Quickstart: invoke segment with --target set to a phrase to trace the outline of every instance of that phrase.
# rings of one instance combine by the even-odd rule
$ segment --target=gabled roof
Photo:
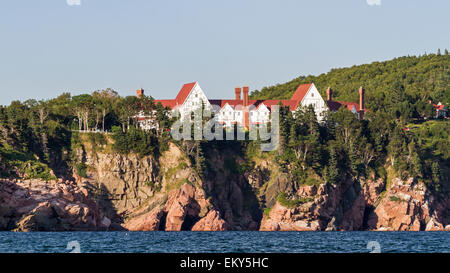
[[[196,82],[191,82],[193,83],[188,83],[183,85],[176,98],[175,99],[175,100],[178,105],[182,105],[196,84]]]
[[[183,85],[175,99],[169,99],[157,100],[153,101],[157,104],[157,103],[161,103],[164,107],[168,107],[172,109],[173,109],[177,106],[181,106],[184,102],[196,84],[198,82],[191,82],[193,83],[188,83]]]
[[[299,85],[297,89],[293,95],[291,99],[292,100],[297,101],[297,103],[301,102],[308,91],[311,88],[312,84],[312,83],[308,84],[303,84]]]

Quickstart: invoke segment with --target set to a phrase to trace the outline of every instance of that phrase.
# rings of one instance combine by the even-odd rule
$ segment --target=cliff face
[[[311,231],[324,230],[328,231],[335,230],[346,230],[413,231],[421,231],[450,230],[450,207],[449,198],[437,200],[424,185],[411,178],[403,181],[395,177],[388,186],[383,180],[353,181],[349,179],[338,185],[301,186],[296,193],[299,198],[309,198],[307,202],[298,206],[292,207],[283,206],[278,202],[263,219],[261,225],[261,230],[271,231],[284,230]]]
[[[88,165],[87,178],[76,177],[79,184],[85,185],[96,198],[100,207],[113,222],[113,228],[124,228],[130,230],[165,230],[169,231],[190,230],[226,230],[231,228],[223,219],[217,207],[212,203],[210,198],[204,190],[205,184],[190,165],[189,161],[176,145],[170,143],[170,148],[157,161],[152,156],[140,158],[134,155],[123,156],[118,154],[98,153],[87,153],[82,150],[79,151],[79,157]]]
[[[435,195],[423,184],[412,178],[404,180],[397,178],[359,180],[345,177],[336,185],[322,183],[319,177],[313,185],[298,185],[282,172],[273,158],[264,156],[256,159],[254,165],[243,170],[236,167],[245,163],[242,156],[230,150],[219,151],[214,148],[207,153],[205,174],[200,177],[180,148],[174,144],[170,144],[169,149],[157,159],[151,156],[121,155],[109,152],[77,150],[78,160],[87,166],[85,178],[74,174],[75,182],[63,181],[44,182],[39,180],[17,181],[0,181],[0,230],[15,230],[19,231],[40,230],[116,230],[149,231],[157,230],[176,231],[182,230],[205,231],[242,230],[282,231],[355,230],[450,230],[450,198]],[[280,199],[280,192],[287,195]]]

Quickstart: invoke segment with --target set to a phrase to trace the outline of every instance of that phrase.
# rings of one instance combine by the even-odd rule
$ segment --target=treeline
[[[153,98],[144,96],[137,98],[136,96],[120,97],[112,88],[76,96],[65,93],[54,99],[38,101],[34,100],[28,100],[24,102],[14,101],[8,106],[0,106],[0,171],[3,176],[11,176],[17,173],[23,176],[36,177],[40,170],[46,173],[45,178],[53,177],[52,172],[45,166],[49,166],[55,171],[57,176],[63,175],[71,166],[73,157],[71,148],[75,131],[83,133],[109,132],[115,141],[114,147],[117,152],[124,153],[134,152],[143,155],[155,154],[159,153],[160,143],[167,142],[171,121],[167,114],[169,110],[165,108],[160,104],[155,104]],[[155,129],[145,132],[138,129],[137,115],[142,111],[144,115],[155,118]],[[26,168],[32,169],[26,172]]]
[[[418,57],[402,57],[389,61],[332,70],[328,73],[317,76],[303,76],[286,83],[254,91],[251,96],[253,99],[289,98],[300,84],[314,82],[324,98],[327,86],[333,87],[334,100],[358,101],[358,88],[363,84],[366,89],[366,106],[369,110],[363,121],[359,121],[355,116],[344,108],[335,113],[328,113],[324,123],[318,123],[313,113],[313,109],[301,109],[294,119],[287,109],[283,109],[281,121],[282,149],[279,160],[284,168],[300,183],[312,183],[321,177],[331,183],[337,183],[342,180],[343,174],[355,177],[367,177],[374,174],[379,177],[387,177],[389,168],[402,177],[413,176],[427,183],[433,188],[440,191],[450,187],[449,183],[450,149],[448,144],[450,139],[450,123],[445,120],[431,120],[437,114],[430,101],[436,103],[441,102],[448,106],[450,102],[450,56],[446,49],[444,53],[431,54]]]
[[[333,97],[337,100],[358,102],[359,98],[358,88],[363,84],[366,90],[366,108],[375,111],[395,107],[399,108],[398,115],[406,119],[434,116],[433,107],[429,104],[430,100],[436,103],[441,102],[449,106],[450,100],[450,56],[446,50],[441,54],[440,50],[437,54],[428,54],[421,56],[410,56],[397,58],[392,60],[343,68],[333,69],[327,73],[316,76],[301,76],[286,83],[268,87],[253,91],[250,97],[254,99],[289,99],[300,84],[314,82],[319,91],[325,100],[327,87],[331,86],[333,90]]]
[[[412,177],[418,178],[437,191],[441,191],[443,187],[448,187],[448,176],[444,175],[443,168],[448,174],[448,167],[450,156],[449,140],[450,128],[448,121],[434,121],[422,124],[416,130],[406,131],[396,120],[391,118],[387,112],[368,113],[365,120],[359,121],[355,115],[346,109],[341,109],[334,113],[329,113],[325,123],[318,123],[313,108],[304,108],[297,111],[295,120],[288,109],[282,110],[281,141],[281,150],[278,158],[282,167],[294,177],[299,184],[314,182],[314,177],[321,178],[330,183],[338,183],[348,176],[354,179],[363,178],[387,178],[389,166],[395,175],[403,178]]]

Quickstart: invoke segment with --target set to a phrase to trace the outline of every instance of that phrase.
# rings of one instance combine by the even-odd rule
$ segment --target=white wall
[[[185,101],[182,106],[179,107],[178,110],[180,112],[181,118],[183,118],[188,114],[192,112],[196,109],[202,106],[202,102],[205,106],[205,108],[212,110],[212,107],[209,101],[201,88],[197,82],[187,97]]]
[[[323,117],[322,113],[327,110],[327,106],[326,106],[325,102],[320,94],[314,84],[312,84],[312,85],[304,97],[300,104],[302,106],[306,106],[313,105],[315,110],[315,112],[319,121],[323,119]]]

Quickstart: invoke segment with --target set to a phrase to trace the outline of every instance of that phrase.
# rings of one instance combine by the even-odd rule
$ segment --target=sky
[[[450,48],[450,0],[226,0],[157,0],[0,0],[0,105],[8,105],[12,100],[43,99],[53,98],[65,91],[75,95],[113,87],[121,96],[134,95],[137,88],[144,88],[146,94],[158,99],[173,99],[184,83],[197,81],[209,98],[233,98],[235,86],[249,85],[252,90],[288,81],[301,75],[317,75],[335,68],[386,60],[407,55],[420,55]]]

